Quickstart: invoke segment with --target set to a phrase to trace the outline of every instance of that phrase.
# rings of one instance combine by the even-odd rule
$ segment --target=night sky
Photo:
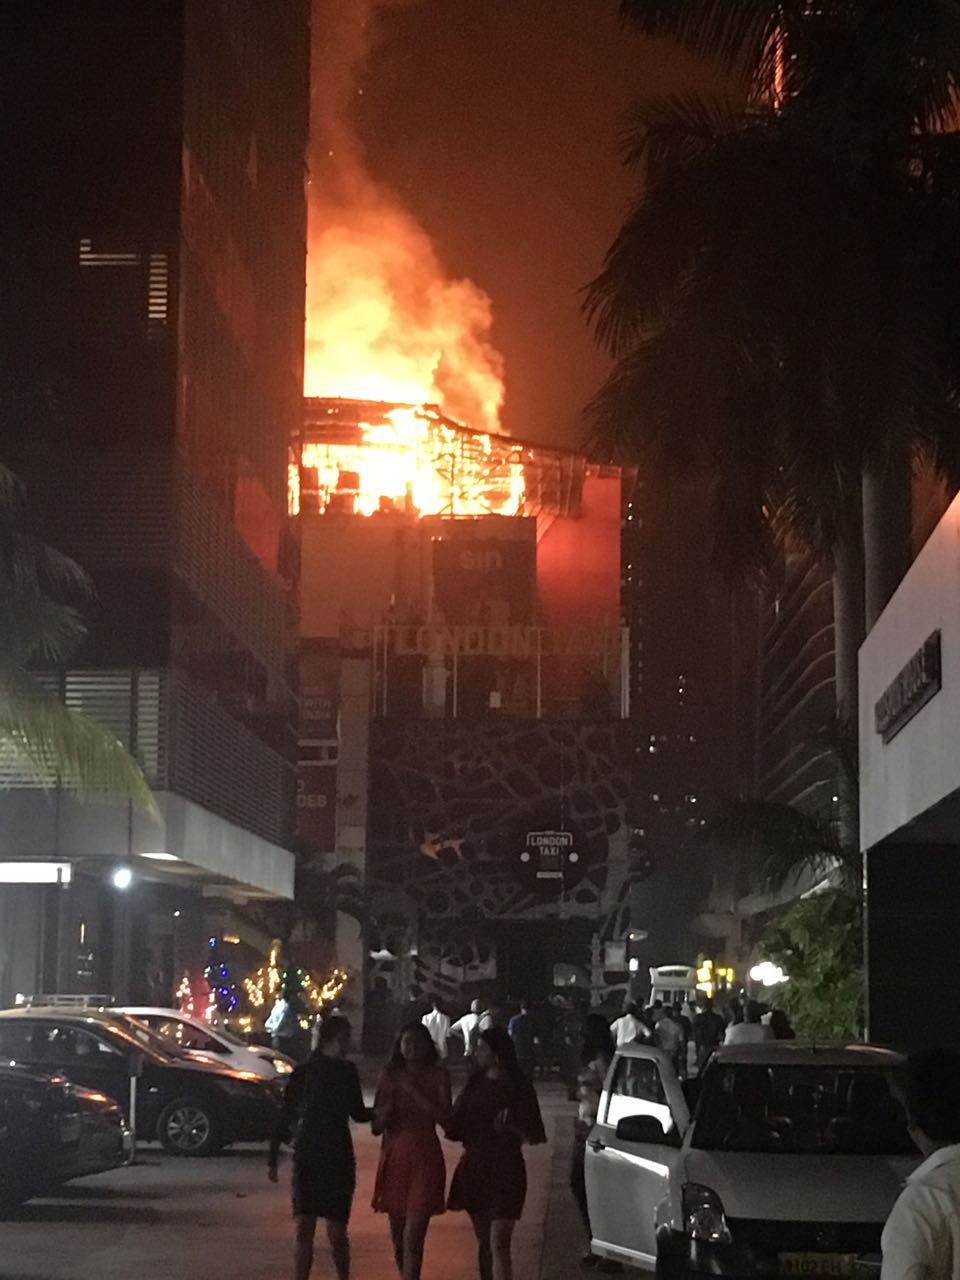
[[[641,40],[622,26],[613,0],[424,0],[379,11],[378,37],[361,80],[364,90],[356,122],[373,176],[393,188],[437,242],[441,258],[451,273],[473,277],[494,299],[495,340],[506,360],[507,386],[504,426],[515,435],[573,445],[582,437],[582,411],[608,369],[580,314],[579,290],[596,273],[635,186],[619,157],[619,137],[625,111],[637,96],[675,91],[698,71],[675,47]]]

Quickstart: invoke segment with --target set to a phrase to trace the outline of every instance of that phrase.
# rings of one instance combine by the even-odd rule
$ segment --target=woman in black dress
[[[320,1029],[318,1046],[308,1063],[295,1068],[286,1088],[282,1113],[269,1151],[269,1180],[276,1182],[278,1153],[281,1142],[290,1142],[295,1129],[292,1189],[296,1227],[295,1280],[308,1280],[312,1265],[317,1218],[324,1218],[338,1280],[350,1280],[350,1249],[347,1228],[355,1186],[356,1167],[348,1120],[364,1122],[373,1115],[365,1106],[356,1065],[345,1060],[350,1047],[351,1028],[347,1019],[339,1015],[327,1018]]]
[[[481,1280],[512,1280],[511,1244],[514,1227],[522,1212],[526,1193],[526,1171],[521,1148],[524,1142],[533,1144],[547,1141],[533,1084],[520,1072],[511,1038],[506,1030],[495,1026],[478,1034],[475,1051],[477,1068],[455,1104],[447,1132],[449,1138],[463,1143],[465,1149],[453,1177],[447,1207],[469,1212],[478,1242],[478,1255]]]

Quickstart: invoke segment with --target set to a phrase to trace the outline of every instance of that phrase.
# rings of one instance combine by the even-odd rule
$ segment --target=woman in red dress
[[[477,1069],[459,1097],[446,1130],[449,1138],[463,1143],[465,1149],[452,1180],[448,1204],[449,1209],[469,1212],[478,1242],[478,1257],[481,1280],[512,1280],[511,1244],[514,1227],[522,1212],[527,1186],[522,1143],[544,1143],[546,1139],[535,1088],[519,1069],[512,1040],[505,1029],[493,1027],[478,1034],[475,1051]]]
[[[417,1022],[402,1029],[379,1082],[374,1105],[374,1132],[384,1134],[372,1208],[388,1214],[395,1257],[402,1280],[420,1280],[426,1231],[431,1217],[444,1212],[445,1164],[435,1126],[445,1123],[451,1110],[450,1082],[428,1030]]]

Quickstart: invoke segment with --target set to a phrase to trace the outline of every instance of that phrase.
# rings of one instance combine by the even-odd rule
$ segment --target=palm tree
[[[90,597],[91,583],[77,563],[32,535],[24,526],[24,491],[18,479],[0,463],[0,758],[26,782],[61,786],[83,797],[112,792],[150,810],[155,804],[140,767],[114,735],[89,716],[64,705],[37,677],[37,667],[63,667],[86,635],[78,610],[63,599]]]
[[[955,229],[958,208],[957,137],[947,132],[960,56],[960,20],[938,46],[920,19],[913,44],[897,45],[914,7],[746,0],[624,0],[622,10],[645,32],[673,37],[720,60],[732,75],[727,93],[640,104],[627,135],[627,159],[641,171],[645,185],[587,294],[586,309],[617,367],[591,408],[598,437],[607,450],[655,465],[660,473],[700,471],[712,488],[719,556],[735,572],[763,570],[780,539],[798,539],[834,571],[838,709],[849,722],[857,709],[856,655],[865,630],[864,575],[865,514],[872,617],[907,561],[907,524],[876,498],[906,488],[911,459],[926,454],[948,475],[956,474],[960,254]],[[848,838],[856,828],[853,796],[843,798]],[[916,48],[931,49],[931,68],[912,68]],[[956,6],[932,3],[946,24]],[[879,7],[885,21],[867,19]]]

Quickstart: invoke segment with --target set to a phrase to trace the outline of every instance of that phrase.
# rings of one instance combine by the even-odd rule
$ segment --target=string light
[[[335,968],[323,982],[319,982],[306,970],[298,968],[281,971],[281,943],[275,940],[271,947],[267,962],[253,975],[244,979],[243,984],[252,1008],[260,1010],[275,999],[285,984],[297,985],[304,1001],[315,1013],[338,1000],[348,980],[348,975],[343,969]],[[309,1024],[308,1020],[301,1018],[301,1025],[306,1028]]]

